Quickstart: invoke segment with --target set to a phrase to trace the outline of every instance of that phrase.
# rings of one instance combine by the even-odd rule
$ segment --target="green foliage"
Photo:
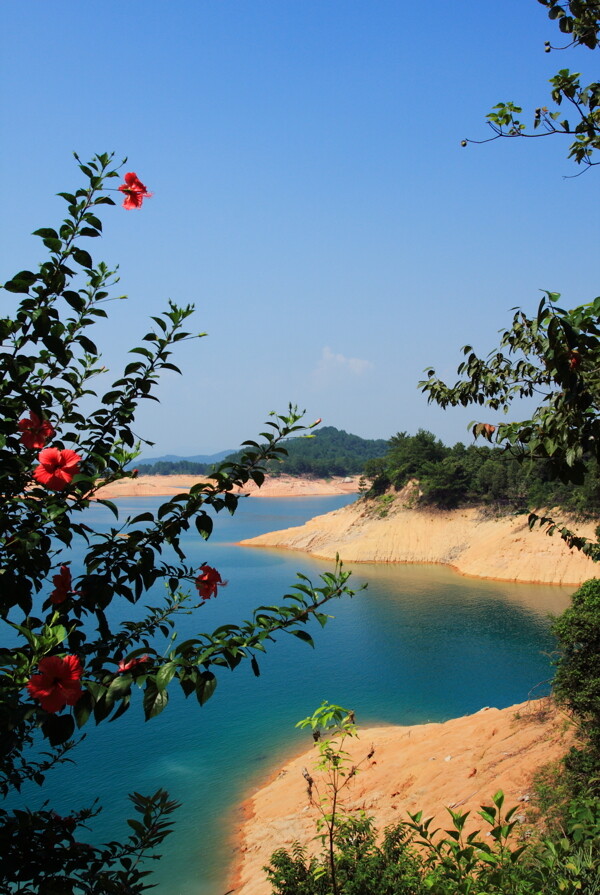
[[[273,854],[269,865],[264,868],[272,888],[273,895],[329,895],[331,888],[330,876],[326,867],[322,867],[318,860],[314,857],[309,857],[305,848],[296,842],[291,847],[289,852],[283,848],[278,850]]]
[[[152,854],[172,829],[173,823],[169,818],[179,805],[163,789],[148,797],[135,793],[129,797],[139,817],[129,819],[127,823],[133,832],[119,841],[112,841],[99,848],[77,838],[77,830],[99,811],[96,807],[62,817],[45,808],[37,811],[17,810],[11,813],[0,810],[0,852],[2,856],[2,872],[0,883],[2,892],[43,893],[58,895],[77,892],[107,894],[129,893],[136,895],[148,889],[147,879],[149,871],[143,867],[142,858]],[[6,881],[19,888],[5,888]]]
[[[377,832],[370,817],[350,817],[340,821],[336,834],[336,869],[340,890],[345,895],[421,895],[426,892],[420,874],[420,863],[410,844],[409,831],[405,825],[392,826],[385,830],[382,841],[378,842]],[[303,847],[296,842],[289,851],[281,849],[274,853],[269,864],[265,870],[274,895],[329,895],[332,890],[331,872],[328,866],[315,857],[309,857]]]
[[[341,895],[485,895],[593,894],[600,892],[600,802],[589,799],[573,801],[562,828],[553,835],[518,837],[516,807],[504,812],[504,794],[500,791],[479,812],[486,826],[467,834],[464,830],[469,814],[449,810],[450,824],[446,830],[432,829],[431,819],[423,820],[421,812],[385,830],[381,841],[370,817],[348,817],[340,822],[335,834],[335,862],[338,891]],[[265,869],[274,895],[328,895],[333,889],[328,855],[308,857],[307,850],[296,842],[290,850],[278,849]]]
[[[571,606],[553,622],[553,632],[557,638],[560,653],[554,683],[555,698],[570,709],[582,725],[596,755],[599,774],[600,770],[600,578],[587,581],[573,594]],[[595,785],[600,790],[600,778]]]
[[[413,479],[419,482],[420,496],[412,498],[422,505],[448,509],[466,505],[491,506],[495,511],[525,512],[532,508],[561,506],[565,511],[580,517],[593,517],[600,514],[600,480],[597,461],[590,459],[587,476],[580,485],[565,484],[554,477],[552,468],[547,458],[535,458],[521,450],[516,457],[512,451],[458,443],[452,448],[445,446],[430,433],[420,430],[415,437],[401,432],[390,440],[390,450],[385,457],[370,462],[365,469],[365,478],[372,480],[366,497],[378,499],[377,512],[381,512],[393,498],[386,492],[391,488],[400,489]]]
[[[499,423],[495,432],[497,442],[509,444],[519,457],[545,460],[553,476],[567,483],[582,483],[589,458],[600,459],[600,417],[597,398],[599,384],[598,361],[600,357],[600,297],[589,304],[567,311],[556,306],[559,294],[547,293],[533,318],[519,310],[514,316],[512,326],[502,333],[499,350],[492,351],[486,359],[480,359],[469,345],[462,349],[466,359],[458,368],[458,374],[464,378],[452,387],[436,378],[434,370],[428,370],[428,379],[419,384],[430,400],[443,407],[474,404],[506,413],[515,398],[536,396],[539,402],[532,418],[517,422]],[[475,423],[474,434],[478,435],[484,426]]]
[[[385,518],[388,516],[390,508],[392,507],[394,500],[394,496],[391,494],[384,494],[375,498],[375,513],[378,518]]]
[[[539,403],[531,418],[514,422],[474,423],[474,436],[494,437],[538,480],[531,492],[528,506],[561,504],[564,509],[590,515],[598,512],[598,463],[600,456],[600,379],[600,298],[567,312],[556,306],[557,294],[547,293],[534,318],[519,310],[514,316],[512,326],[501,334],[500,347],[481,360],[468,345],[462,350],[467,359],[457,368],[462,380],[451,386],[438,379],[431,368],[427,379],[419,384],[430,400],[443,407],[473,404],[506,413],[516,398],[535,396]],[[532,515],[531,522],[546,525],[550,535],[555,531],[572,547],[577,547],[595,560],[600,556],[600,545],[582,537],[550,518]],[[551,482],[556,482],[556,499],[542,499],[555,493]]]
[[[301,414],[291,405],[287,414],[272,414],[258,441],[246,441],[238,458],[223,462],[187,493],[175,495],[154,511],[121,518],[117,505],[102,499],[116,519],[108,532],[94,532],[83,513],[101,485],[135,474],[128,471],[140,448],[132,427],[138,402],[155,399],[154,390],[162,370],[178,371],[171,359],[173,347],[192,336],[185,328],[194,308],[171,304],[152,324],[119,377],[97,394],[96,380],[106,373],[89,329],[103,316],[116,277],[102,262],[96,263],[81,242],[102,233],[101,209],[114,204],[105,185],[118,175],[105,153],[79,166],[86,183],[73,193],[62,193],[68,213],[59,227],[36,230],[49,255],[36,272],[21,271],[4,285],[14,302],[11,315],[0,319],[0,630],[0,794],[9,795],[29,780],[42,786],[46,775],[72,759],[76,734],[92,717],[96,723],[120,718],[136,700],[146,721],[158,715],[168,704],[170,686],[177,686],[202,705],[215,693],[218,672],[249,662],[255,675],[260,673],[258,658],[279,632],[313,643],[306,626],[314,617],[322,626],[329,618],[320,610],[330,599],[351,593],[341,563],[316,586],[302,575],[279,605],[257,607],[248,621],[176,641],[174,626],[180,613],[198,615],[208,597],[198,585],[199,571],[188,564],[181,537],[195,528],[200,538],[209,539],[218,512],[234,513],[239,500],[231,491],[251,481],[261,485],[268,463],[285,452],[281,442],[302,431]],[[133,834],[99,848],[80,845],[75,834],[96,809],[76,810],[58,821],[51,810],[0,812],[0,841],[4,860],[0,866],[0,891],[33,892],[45,876],[43,892],[141,892],[148,887],[139,859],[154,851],[171,828],[167,818],[176,806],[161,790],[152,797],[132,796],[142,818],[129,821]],[[165,584],[167,597],[158,605],[143,605],[157,583]],[[76,539],[85,547],[81,568],[71,568],[71,547]],[[129,603],[145,606],[129,619]],[[199,593],[193,600],[187,589],[196,585]]]
[[[338,880],[335,850],[335,838],[343,812],[340,800],[340,794],[355,776],[362,762],[354,763],[344,747],[347,738],[357,736],[354,713],[343,708],[324,701],[318,709],[310,716],[297,723],[297,727],[311,729],[319,757],[315,765],[315,770],[321,773],[321,780],[316,780],[307,772],[303,773],[307,782],[309,799],[318,808],[321,815],[316,825],[323,845],[328,850],[328,869],[333,895],[339,895],[340,890]],[[363,761],[372,756],[372,750]]]

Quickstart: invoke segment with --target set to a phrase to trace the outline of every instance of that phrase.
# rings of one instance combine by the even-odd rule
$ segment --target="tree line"
[[[447,509],[468,505],[489,505],[515,512],[524,512],[533,508],[560,506],[564,510],[582,517],[600,515],[600,479],[597,461],[590,459],[587,476],[578,484],[556,479],[549,460],[533,457],[530,451],[457,443],[452,447],[445,446],[432,432],[420,429],[414,437],[400,431],[389,440],[386,456],[366,462],[364,475],[370,484],[366,496],[378,497],[391,488],[399,490],[412,480],[418,480],[421,504]]]

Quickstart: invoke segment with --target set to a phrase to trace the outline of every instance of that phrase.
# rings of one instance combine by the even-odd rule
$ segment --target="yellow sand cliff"
[[[400,494],[387,509],[387,515],[380,517],[380,505],[362,500],[341,509],[312,519],[302,526],[269,533],[240,542],[246,546],[277,547],[304,551],[319,557],[333,559],[338,553],[344,562],[439,563],[450,565],[462,574],[477,577],[519,582],[577,585],[597,574],[598,566],[580,552],[568,548],[558,535],[550,537],[538,528],[530,531],[525,515],[494,518],[475,508],[448,511],[413,509],[406,506]],[[593,538],[595,523],[573,524],[577,531]]]

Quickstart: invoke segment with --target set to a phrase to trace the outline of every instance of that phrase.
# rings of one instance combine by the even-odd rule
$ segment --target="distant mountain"
[[[330,426],[316,430],[311,437],[297,437],[288,439],[283,443],[289,455],[278,461],[272,461],[266,466],[270,475],[312,476],[316,477],[345,476],[361,474],[367,461],[385,456],[389,448],[388,441],[381,439],[365,439]],[[212,466],[226,458],[237,460],[242,452],[223,451],[217,454],[183,457],[173,454],[153,459],[141,459],[133,465],[143,466],[145,474],[166,475],[198,474],[202,475],[210,473]]]
[[[330,426],[315,430],[311,437],[297,437],[286,440],[283,444],[287,451],[287,456],[282,457],[280,461],[271,461],[268,465],[268,472],[272,475],[312,476],[322,478],[333,476],[348,476],[361,474],[367,461],[385,456],[389,449],[388,441],[383,439],[365,439]]]
[[[186,462],[204,464],[209,464],[218,463],[235,452],[231,449],[208,455],[201,455],[185,456],[170,454],[154,458],[139,458],[134,461],[135,466],[149,465],[161,462]]]

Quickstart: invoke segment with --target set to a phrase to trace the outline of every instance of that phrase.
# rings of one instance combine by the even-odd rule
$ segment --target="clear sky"
[[[155,194],[140,211],[106,209],[104,239],[92,242],[96,258],[120,264],[121,289],[130,299],[110,306],[111,320],[96,335],[114,375],[146,329],[145,318],[160,311],[169,299],[196,304],[195,327],[210,337],[183,345],[177,356],[184,377],[165,376],[160,389],[161,406],[149,402],[138,414],[138,431],[157,443],[145,456],[173,453],[187,455],[233,448],[258,432],[268,413],[296,401],[314,418],[365,437],[387,437],[399,430],[431,429],[448,443],[470,439],[465,427],[478,411],[446,411],[428,405],[416,385],[427,365],[452,379],[465,342],[487,352],[516,305],[536,308],[542,289],[563,292],[565,307],[591,300],[598,292],[598,176],[594,169],[576,179],[561,137],[460,148],[461,138],[486,136],[485,115],[497,101],[515,100],[530,108],[546,103],[548,78],[563,66],[597,77],[589,50],[544,54],[544,40],[557,40],[557,30],[536,0],[431,0],[423,4],[393,0],[107,0],[100,4],[70,0],[7,2],[0,8],[3,144],[0,176],[4,210],[1,234],[3,279],[42,260],[43,245],[30,231],[59,222],[64,203],[53,194],[79,185],[73,155],[115,150]],[[10,312],[13,296],[2,293],[2,313]]]

